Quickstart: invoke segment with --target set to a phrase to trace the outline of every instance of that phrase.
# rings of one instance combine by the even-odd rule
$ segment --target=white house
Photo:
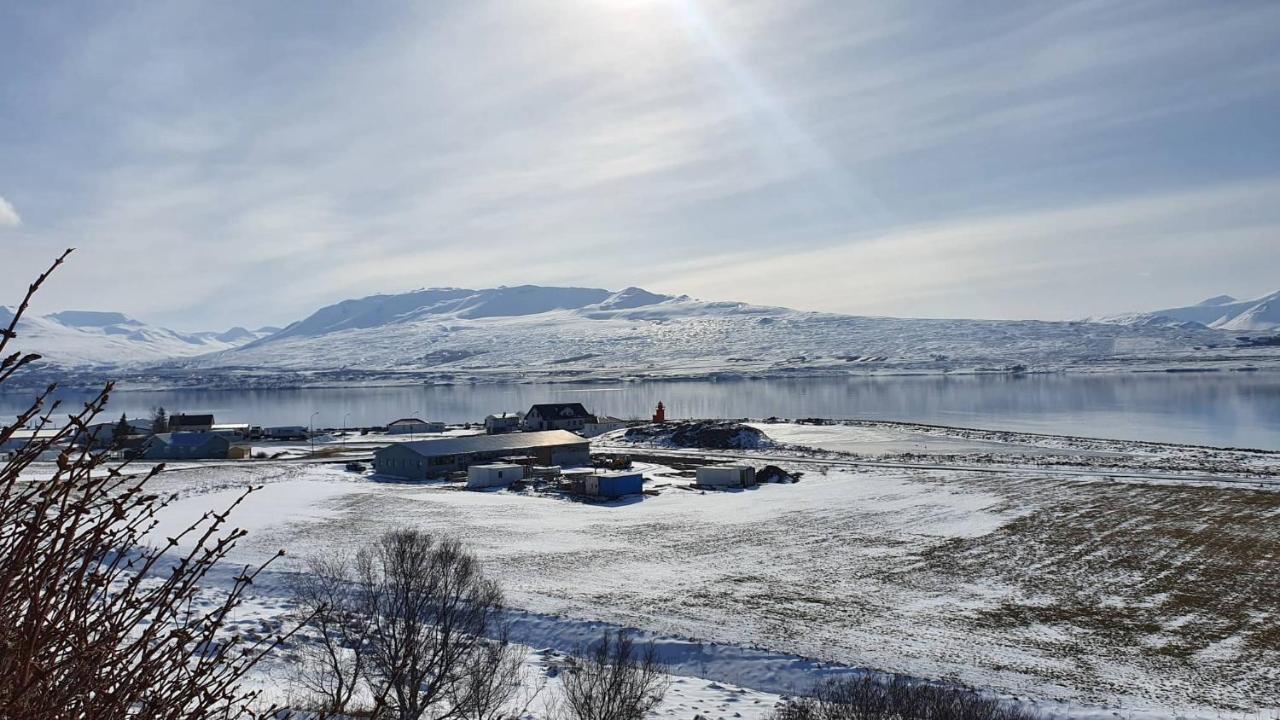
[[[743,465],[709,465],[696,468],[696,483],[701,486],[718,487],[750,487],[756,484],[754,467]]]
[[[440,433],[445,431],[446,427],[443,422],[430,422],[415,418],[402,418],[389,423],[387,427],[388,433],[393,434],[409,434]]]
[[[628,427],[627,422],[617,418],[604,416],[598,416],[596,421],[584,424],[580,432],[583,436],[591,438],[610,432]]]
[[[467,488],[505,487],[516,481],[524,478],[525,466],[513,464],[486,464],[484,465],[473,465],[468,468],[468,477]]]
[[[488,415],[485,419],[485,429],[487,434],[498,434],[520,430],[521,421],[523,416],[518,413],[503,412],[501,413]]]

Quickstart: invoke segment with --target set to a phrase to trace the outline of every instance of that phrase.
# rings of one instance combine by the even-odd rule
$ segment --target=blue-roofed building
[[[143,451],[143,458],[150,460],[185,460],[208,459],[227,459],[232,442],[227,438],[210,432],[157,433],[146,444]]]

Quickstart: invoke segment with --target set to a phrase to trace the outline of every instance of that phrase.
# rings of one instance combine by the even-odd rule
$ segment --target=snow
[[[171,377],[185,385],[301,384],[388,381],[457,382],[749,377],[783,377],[806,375],[988,372],[1107,371],[1255,367],[1280,360],[1280,349],[1239,348],[1233,335],[1201,327],[1024,321],[941,320],[856,317],[660,295],[632,287],[622,291],[525,287],[488,290],[443,289],[347,301],[330,306],[274,335],[225,352],[180,360],[147,369],[148,383]]]
[[[1280,291],[1254,299],[1241,301],[1227,295],[1213,297],[1191,306],[1100,317],[1092,321],[1132,325],[1191,324],[1233,332],[1246,331],[1268,331],[1280,329]]]
[[[29,319],[20,330],[24,347],[44,353],[61,365],[117,366],[135,372],[137,384],[154,386],[171,377],[183,385],[211,387],[308,383],[308,375],[326,383],[426,380],[430,382],[758,377],[788,377],[797,375],[983,373],[1252,368],[1280,363],[1280,349],[1241,347],[1234,334],[1279,326],[1277,295],[1248,302],[1213,305],[1101,318],[1101,322],[1065,322],[909,319],[839,315],[663,295],[632,287],[617,292],[592,288],[521,286],[481,290],[441,288],[347,300],[324,308],[276,333],[274,328],[185,334],[148,326],[115,313],[73,311]]]
[[[262,336],[239,327],[223,333],[206,332],[182,333],[149,325],[116,312],[69,310],[43,316],[25,315],[16,328],[23,351],[40,353],[47,363],[66,366],[106,366],[158,361],[177,357],[187,357],[230,349]],[[7,323],[14,311],[10,308],[0,308],[0,321]]]
[[[1224,322],[1215,326],[1221,329],[1233,331],[1268,331],[1280,328],[1280,293],[1275,293]]]
[[[295,555],[351,549],[387,528],[409,526],[461,537],[507,590],[519,643],[561,652],[608,627],[634,627],[657,642],[680,682],[662,717],[690,718],[709,707],[722,716],[762,717],[778,696],[807,686],[823,672],[848,672],[851,665],[970,683],[1054,707],[1123,706],[1126,715],[1228,717],[1232,712],[1267,708],[1275,682],[1276,650],[1262,643],[1276,609],[1275,577],[1261,559],[1277,546],[1274,493],[1228,488],[1111,482],[1101,468],[1095,475],[1065,476],[1043,468],[992,474],[975,460],[966,471],[911,467],[854,469],[797,454],[786,466],[805,473],[800,483],[733,492],[697,492],[676,487],[689,482],[686,470],[641,464],[657,495],[619,504],[581,504],[518,492],[473,493],[448,484],[380,482],[328,465],[293,463],[211,464],[165,473],[156,486],[181,496],[161,517],[163,534],[233,500],[245,485],[265,485],[234,515],[235,524],[252,529],[231,560],[258,562],[284,546]],[[937,434],[925,427],[768,425],[778,438],[844,444],[893,442]],[[269,579],[257,588],[264,606],[281,613],[281,592]],[[1229,557],[1211,550],[1246,533],[1252,539]],[[1053,445],[1061,439],[1016,437],[1012,445]],[[1134,462],[1148,458],[1148,446],[1133,445]],[[551,652],[531,657],[531,668],[543,668]],[[997,433],[962,439],[992,445]],[[1115,627],[1112,616],[1134,619]]]

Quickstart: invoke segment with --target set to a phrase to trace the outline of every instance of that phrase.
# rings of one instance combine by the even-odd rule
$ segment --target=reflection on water
[[[112,398],[110,414],[146,415],[157,405],[172,411],[214,412],[220,421],[240,421],[263,425],[306,425],[316,411],[316,427],[381,425],[400,417],[415,416],[451,422],[478,421],[491,412],[523,410],[535,402],[578,401],[597,413],[627,418],[648,417],[659,400],[665,402],[669,417],[813,417],[886,419],[962,426],[1280,450],[1280,373],[1163,374],[1112,375],[952,376],[624,383],[603,385],[494,385],[286,390],[118,392]],[[11,418],[30,395],[0,395],[0,414]],[[64,398],[76,402],[86,395],[70,394]]]

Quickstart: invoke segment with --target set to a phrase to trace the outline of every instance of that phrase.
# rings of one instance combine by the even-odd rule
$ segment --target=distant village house
[[[603,416],[597,418],[595,422],[591,422],[584,425],[580,433],[586,437],[595,437],[610,432],[628,427],[628,423],[618,418]]]
[[[577,431],[582,430],[587,424],[596,422],[597,418],[585,409],[581,403],[549,403],[533,405],[524,418],[522,424],[523,430],[530,431],[562,430]]]
[[[514,413],[505,412],[489,415],[485,419],[485,429],[487,434],[498,434],[516,431],[520,429],[522,417],[519,413]]]

